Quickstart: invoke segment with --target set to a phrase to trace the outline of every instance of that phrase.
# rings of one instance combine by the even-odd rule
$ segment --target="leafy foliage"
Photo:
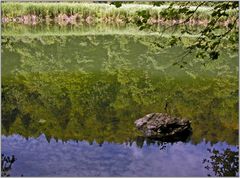
[[[239,171],[239,151],[235,151],[230,149],[231,148],[226,148],[225,150],[221,151],[218,150],[214,148],[212,149],[208,149],[208,150],[211,154],[210,159],[206,159],[202,162],[206,164],[205,168],[213,171],[215,175],[213,176],[237,176]],[[211,174],[208,175],[211,176]]]
[[[12,168],[12,165],[16,160],[15,156],[13,155],[10,157],[3,154],[1,154],[1,176],[4,177],[9,177],[10,175],[9,171],[10,172]]]
[[[207,23],[205,28],[196,34],[194,34],[199,36],[194,43],[188,46],[185,56],[197,50],[196,57],[201,59],[204,58],[209,58],[215,60],[219,58],[220,52],[219,45],[225,40],[230,40],[233,45],[231,50],[235,51],[238,50],[238,26],[237,22],[239,21],[238,13],[233,16],[232,17],[232,13],[237,11],[238,6],[238,2],[217,2],[212,4],[213,9],[210,12],[210,17]],[[172,26],[176,26],[180,24],[188,24],[189,22],[194,20],[193,16],[198,13],[200,7],[205,5],[208,2],[198,2],[193,10],[189,7],[189,2],[181,3],[177,8],[174,6],[175,2],[172,2],[168,7],[160,12],[162,18],[164,18],[164,21],[169,20],[175,20],[180,19],[181,15],[185,15],[186,16],[183,21],[172,25]],[[147,25],[150,19],[150,16],[146,15],[146,10],[141,10],[137,14],[142,17],[141,21],[136,24],[140,26],[140,30],[151,27]],[[172,41],[171,39],[170,44],[171,46],[176,45],[178,40],[183,40],[180,38],[176,39],[173,33]],[[186,59],[182,58],[176,63],[183,67],[187,63]],[[193,34],[194,32],[187,29],[182,31],[182,34]],[[162,4],[161,2],[157,2],[153,4],[160,7]],[[221,28],[221,23],[226,23],[226,28]],[[168,27],[164,30],[166,30],[170,27]]]

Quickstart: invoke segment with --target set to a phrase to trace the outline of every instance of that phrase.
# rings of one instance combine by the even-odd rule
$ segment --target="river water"
[[[185,43],[172,47],[167,47],[168,35],[162,36],[155,33],[141,32],[135,28],[121,27],[101,28],[97,27],[81,26],[80,30],[72,26],[63,27],[57,26],[17,26],[3,26],[2,43],[2,142],[1,148],[4,155],[13,155],[17,158],[8,174],[12,176],[159,176],[228,176],[238,176],[238,55],[223,49],[220,58],[215,61],[205,60],[205,66],[202,60],[195,59],[194,53],[185,57],[187,63],[183,68],[173,64],[183,56],[186,47],[194,37],[186,37]],[[139,118],[151,112],[165,112],[171,115],[183,117],[191,120],[193,132],[189,138],[183,141],[173,142],[156,141],[142,138],[140,134],[134,127],[134,121]]]

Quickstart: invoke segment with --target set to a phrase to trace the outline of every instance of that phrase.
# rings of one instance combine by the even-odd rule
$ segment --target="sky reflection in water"
[[[224,142],[219,142],[212,145],[208,142],[203,141],[195,145],[189,142],[187,143],[179,142],[171,144],[167,143],[163,150],[156,144],[148,146],[145,142],[142,148],[138,147],[135,142],[130,146],[126,144],[119,144],[105,143],[101,146],[95,143],[92,145],[84,141],[80,142],[70,141],[64,142],[51,139],[49,143],[43,134],[37,138],[29,138],[28,140],[18,135],[14,135],[10,136],[2,136],[2,152],[9,155],[13,154],[16,156],[17,160],[14,165],[10,176],[19,176],[23,173],[23,176],[104,176],[205,176],[211,172],[204,168],[203,160],[210,157],[210,153],[206,150],[213,147],[218,150],[222,150],[229,148],[234,151],[238,151],[236,146],[230,146]]]

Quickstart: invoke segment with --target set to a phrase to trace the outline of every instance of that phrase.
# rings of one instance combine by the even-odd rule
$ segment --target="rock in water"
[[[145,137],[157,139],[162,139],[181,140],[186,138],[186,136],[189,136],[191,132],[191,128],[190,121],[181,119],[181,118],[176,117],[172,117],[166,114],[160,113],[151,113],[135,121],[135,124],[138,129],[142,131]]]

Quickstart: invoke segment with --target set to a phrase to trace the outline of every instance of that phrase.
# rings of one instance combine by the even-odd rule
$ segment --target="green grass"
[[[35,15],[43,19],[47,17],[53,18],[58,16],[60,14],[65,14],[69,15],[78,14],[81,18],[92,17],[95,19],[104,19],[108,18],[113,19],[121,19],[125,21],[133,21],[138,18],[137,11],[141,10],[145,10],[149,11],[150,15],[156,19],[161,17],[160,12],[167,6],[162,6],[158,7],[150,5],[142,4],[123,4],[121,8],[117,8],[113,5],[94,3],[30,3],[32,2],[26,3],[19,3],[16,2],[12,3],[2,3],[2,16],[12,18],[27,15]],[[211,19],[210,13],[211,11],[211,7],[201,7],[193,17],[193,18],[204,19]],[[178,18],[186,18],[183,14]],[[234,11],[231,15],[235,15]]]
[[[76,3],[3,3],[2,6],[2,15],[8,17],[15,17],[24,15],[28,15],[30,14],[39,16],[43,18],[47,16],[54,17],[60,14],[65,14],[69,15],[78,14],[83,16],[104,17],[108,17],[125,16],[129,15],[134,12],[136,10],[133,10],[129,12],[127,12],[125,8],[116,8],[112,5],[98,4]]]

